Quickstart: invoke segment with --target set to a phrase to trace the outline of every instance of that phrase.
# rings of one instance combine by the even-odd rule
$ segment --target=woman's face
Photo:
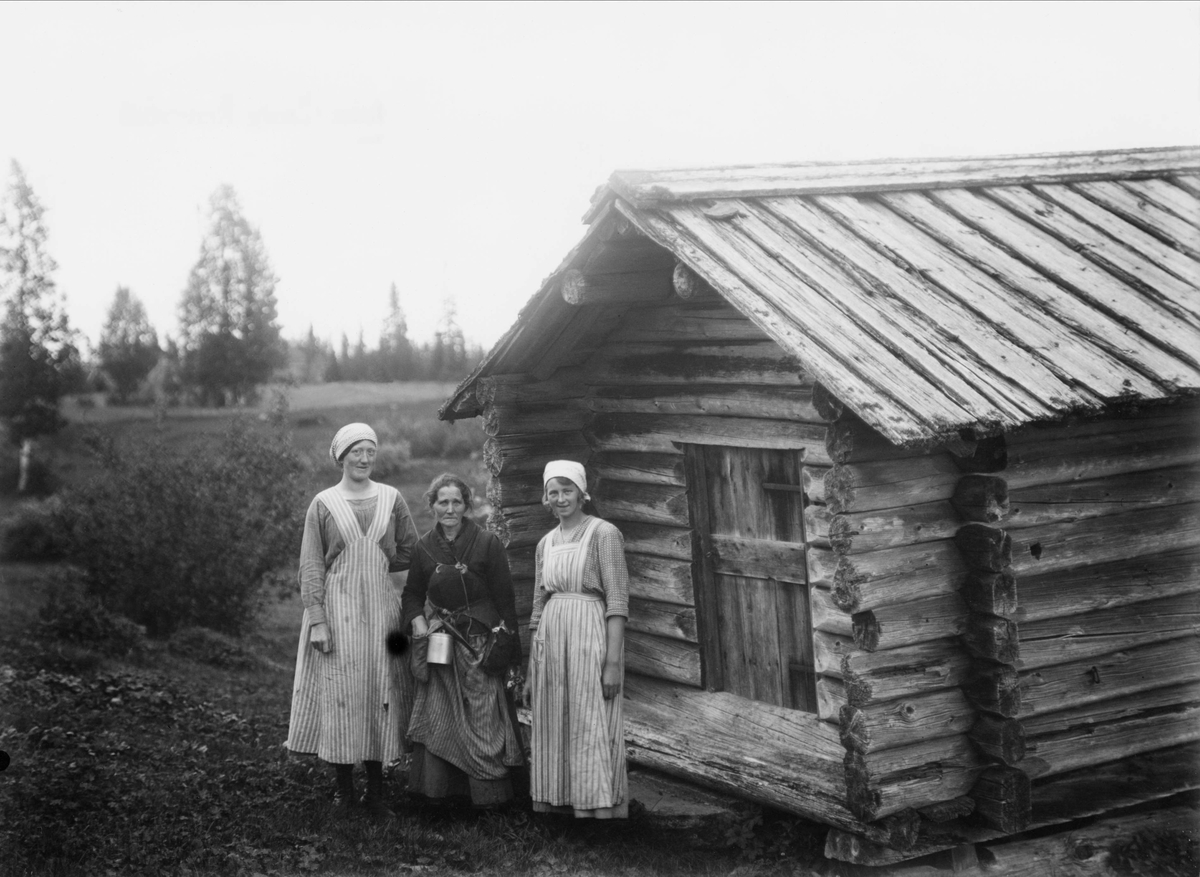
[[[582,507],[582,495],[578,487],[570,479],[552,478],[546,484],[546,496],[555,515],[561,519],[569,518]]]
[[[344,474],[353,481],[360,482],[369,480],[373,467],[376,455],[376,444],[368,440],[363,440],[353,445],[341,460]]]
[[[431,506],[436,522],[442,525],[443,530],[449,534],[456,532],[461,526],[466,509],[466,505],[459,487],[448,485],[440,488],[434,501]]]

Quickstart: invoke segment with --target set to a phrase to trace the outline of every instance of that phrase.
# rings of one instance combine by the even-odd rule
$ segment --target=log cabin
[[[828,857],[882,865],[1200,788],[1199,576],[1200,536],[1200,147],[959,159],[615,172],[585,213],[586,233],[523,309],[510,329],[440,410],[443,419],[483,417],[492,527],[506,541],[525,617],[532,597],[535,543],[554,523],[540,504],[542,465],[556,456],[585,462],[599,512],[622,529],[633,583],[626,647],[626,735],[633,762],[828,825]]]

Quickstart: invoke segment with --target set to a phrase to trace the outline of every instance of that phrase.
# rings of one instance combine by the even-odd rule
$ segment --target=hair
[[[581,508],[585,514],[597,517],[601,516],[592,497],[590,491],[583,492],[584,498],[581,503]],[[544,485],[541,503],[548,513],[554,515],[553,507],[549,500],[548,494]],[[570,481],[578,489],[580,487],[573,480],[565,477],[556,476],[550,480]],[[599,486],[599,479],[593,479],[597,482],[593,487]]]
[[[444,487],[456,487],[460,490],[465,506],[469,511],[472,507],[472,492],[463,479],[452,473],[442,473],[432,480],[428,489],[423,496],[428,506],[432,507],[437,498],[439,491]]]

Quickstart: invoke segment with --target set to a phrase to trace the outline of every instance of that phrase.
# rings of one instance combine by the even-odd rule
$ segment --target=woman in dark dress
[[[485,675],[478,662],[490,631],[501,624],[515,633],[517,624],[512,582],[506,555],[500,540],[465,515],[471,506],[471,490],[459,477],[445,473],[434,480],[425,496],[436,523],[418,542],[402,598],[403,623],[411,626],[416,656],[426,653],[429,633],[451,627],[455,636],[451,665],[415,662],[416,695],[408,734],[414,749],[409,788],[434,799],[468,794],[476,806],[498,806],[514,797],[508,770],[524,761],[510,715],[502,676]]]

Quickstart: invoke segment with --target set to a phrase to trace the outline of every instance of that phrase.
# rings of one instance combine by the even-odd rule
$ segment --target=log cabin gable
[[[540,506],[540,466],[552,455],[585,461],[602,512],[622,529],[635,582],[627,650],[630,744],[639,761],[831,824],[830,854],[850,859],[884,847],[915,850],[916,830],[998,834],[1200,785],[1195,769],[1175,771],[1172,781],[1072,800],[1076,774],[1134,759],[1180,765],[1200,745],[1196,683],[1200,536],[1196,403],[1154,404],[1195,393],[1196,270],[1200,254],[1181,212],[1200,202],[1200,177],[1151,171],[1140,181],[1085,180],[1020,184],[1013,191],[810,197],[674,206],[609,199],[588,233],[481,367],[445,405],[442,416],[484,415],[494,528],[507,540],[523,616],[532,594],[533,545],[553,522]],[[773,564],[761,581],[805,581],[815,715],[783,700],[790,666],[755,675],[733,664],[734,691],[714,623],[736,607],[713,602],[717,560],[747,562],[745,536],[713,531],[710,511],[729,501],[697,487],[708,453],[726,461],[748,449],[800,454],[798,467],[777,484],[799,491],[799,538],[772,536],[751,560]],[[957,377],[893,386],[853,357],[896,325],[898,301],[928,303],[920,318],[942,332],[955,294],[948,278],[981,296],[1007,290],[1004,308],[1038,296],[1055,338],[1021,337],[1028,311],[983,321],[1002,333],[960,360],[957,338],[943,337],[938,355]],[[813,336],[821,302],[771,287],[759,264],[732,266],[725,244],[740,237],[764,246],[773,216],[785,219],[811,256],[843,279],[839,331]],[[1082,270],[1118,278],[1111,291],[1160,324],[1163,345],[1143,337],[1105,365],[1107,324],[1062,297],[1081,294],[1064,277]],[[977,394],[966,419],[934,417],[929,385],[963,405],[962,380]],[[1010,342],[1025,350],[1055,351],[1056,364],[1032,357],[1045,382],[1016,367]],[[848,386],[820,363],[842,361],[871,386]],[[763,736],[753,758],[738,755],[739,724]],[[1053,394],[1055,368],[1089,398]],[[1138,254],[1095,250],[1117,231]],[[708,760],[698,765],[688,742],[701,734],[711,743]],[[777,601],[739,618],[782,617]],[[790,272],[805,254],[775,248]],[[1112,397],[1096,390],[1113,375],[1121,376]],[[952,241],[954,228],[969,230],[971,247]],[[901,355],[896,376],[918,362]]]

